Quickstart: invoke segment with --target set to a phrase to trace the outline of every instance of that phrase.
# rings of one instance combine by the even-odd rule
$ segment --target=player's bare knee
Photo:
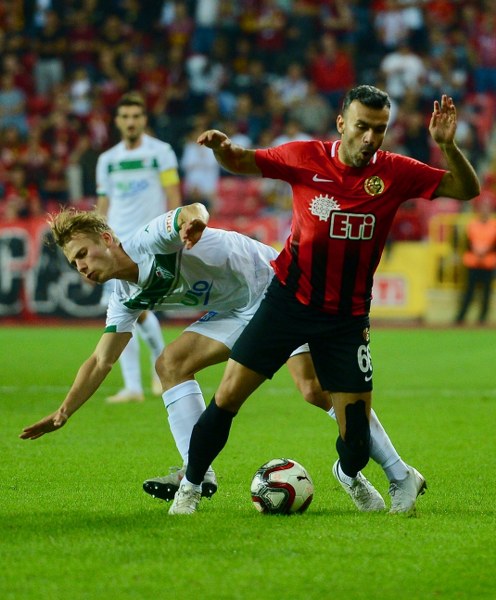
[[[180,360],[173,352],[169,351],[169,346],[166,346],[165,348],[157,359],[155,365],[156,371],[164,388],[168,389],[187,378],[187,374],[184,367],[184,361]]]
[[[306,402],[312,405],[327,411],[332,407],[332,404],[328,393],[323,391],[318,383],[313,381],[306,381],[302,384],[298,384],[298,388]]]

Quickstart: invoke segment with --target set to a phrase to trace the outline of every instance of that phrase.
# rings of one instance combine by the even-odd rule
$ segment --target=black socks
[[[186,472],[186,477],[189,482],[196,485],[200,485],[208,468],[223,448],[228,440],[231,424],[236,413],[231,412],[220,408],[215,404],[215,395],[206,409],[202,414],[194,427],[190,442],[188,464]]]

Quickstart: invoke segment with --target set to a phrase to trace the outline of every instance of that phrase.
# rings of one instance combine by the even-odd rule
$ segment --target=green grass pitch
[[[312,600],[495,599],[496,558],[496,441],[496,337],[493,329],[374,329],[371,347],[375,370],[374,407],[403,458],[424,474],[430,488],[419,500],[417,518],[357,512],[329,471],[335,459],[336,425],[327,415],[301,401],[285,369],[253,395],[236,418],[228,444],[215,463],[220,489],[211,501],[202,501],[199,512],[191,517],[168,517],[167,504],[148,497],[140,487],[145,478],[166,473],[169,466],[181,462],[171,439],[162,399],[149,396],[142,405],[107,406],[102,399],[119,387],[120,375],[117,366],[94,397],[59,431],[32,442],[17,439],[21,429],[58,407],[80,364],[95,346],[102,329],[91,327],[37,328],[4,328],[0,328],[0,413],[2,426],[0,473],[0,595],[3,600],[70,600],[129,599],[222,600],[280,598]],[[306,514],[286,517],[261,515],[252,506],[249,490],[252,475],[261,463],[279,456],[295,458],[307,468],[315,481],[315,497]],[[199,380],[208,402],[222,373],[222,365],[201,373]],[[364,472],[387,499],[387,481],[381,469],[371,461]],[[179,330],[165,325],[164,334],[170,341]]]

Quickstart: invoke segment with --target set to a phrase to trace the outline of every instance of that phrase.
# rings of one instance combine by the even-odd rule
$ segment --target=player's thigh
[[[195,332],[189,331],[184,331],[180,336],[166,346],[160,360],[161,370],[167,377],[167,373],[176,376],[191,376],[209,366],[225,362],[229,356],[230,351],[228,347],[223,343]]]
[[[337,326],[332,325],[324,335],[318,336],[309,342],[313,361],[318,378],[323,389],[330,392],[357,393],[363,393],[372,391],[372,359],[369,346],[370,335],[367,317],[353,317],[346,319],[341,319]]]
[[[237,412],[248,397],[265,381],[266,377],[259,373],[248,368],[234,360],[229,359],[221,382],[215,394],[215,399],[216,403],[219,407],[232,412]]]

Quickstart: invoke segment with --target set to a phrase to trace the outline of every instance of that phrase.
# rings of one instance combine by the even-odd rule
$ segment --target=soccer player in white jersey
[[[172,146],[145,133],[147,121],[145,104],[141,96],[135,93],[128,93],[121,98],[116,107],[115,124],[122,138],[118,144],[101,154],[98,160],[96,172],[98,200],[97,211],[106,216],[109,224],[120,240],[126,240],[147,223],[167,210],[177,208],[181,203],[181,198],[177,159]],[[144,400],[138,338],[134,336],[121,355],[120,362],[124,383],[123,389],[106,400],[111,403],[118,403]],[[164,346],[163,338],[158,319],[151,311],[144,311],[139,318],[137,330],[150,349],[152,368],[151,388],[154,395],[161,395],[162,388],[154,365]],[[101,303],[107,304],[114,282],[109,282],[104,288]]]
[[[157,362],[157,371],[164,389],[163,398],[175,442],[184,464],[188,462],[188,450],[192,429],[205,408],[205,401],[194,375],[206,367],[227,361],[232,346],[254,314],[274,274],[270,262],[278,254],[272,248],[240,234],[207,227],[208,213],[203,205],[196,204],[171,211],[155,219],[132,237],[121,244],[102,216],[94,212],[83,212],[67,209],[52,217],[51,226],[55,241],[62,249],[69,262],[91,282],[103,283],[113,278],[117,281],[108,306],[105,331],[92,354],[82,365],[67,395],[58,410],[22,431],[21,439],[34,439],[58,429],[96,392],[129,341],[136,322],[142,311],[194,306],[207,312],[164,349]],[[292,376],[306,400],[332,414],[329,395],[321,391],[307,346],[295,350],[287,364]],[[383,468],[391,483],[406,474],[409,468],[401,459],[372,410],[371,421],[371,455]],[[145,491],[167,500],[172,500],[184,473],[184,467],[167,476],[146,482]],[[384,499],[362,474],[361,494],[351,497],[360,511],[376,511],[385,509]],[[202,495],[210,496],[218,489],[215,475],[210,467],[203,480]],[[401,497],[397,493],[393,499],[399,509],[405,510],[415,502],[415,497]]]

